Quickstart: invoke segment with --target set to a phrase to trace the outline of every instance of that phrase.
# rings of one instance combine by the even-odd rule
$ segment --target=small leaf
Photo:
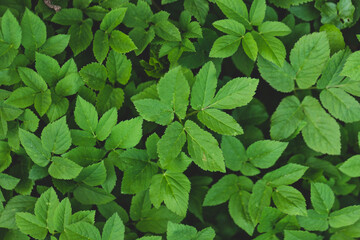
[[[102,65],[98,63],[90,63],[81,69],[79,73],[82,78],[87,85],[91,88],[95,90],[101,90],[105,85],[105,84],[107,77],[107,72],[105,66]]]
[[[96,133],[97,139],[101,140],[99,141],[104,141],[110,134],[113,127],[116,125],[118,116],[116,108],[111,108],[111,109],[104,113],[104,114],[100,119],[96,129]]]
[[[76,200],[83,204],[88,205],[92,205],[94,204],[99,205],[108,203],[115,199],[115,197],[111,194],[106,192],[104,189],[100,188],[92,187],[84,185],[79,185],[74,191],[74,196]]]
[[[54,56],[63,52],[65,52],[64,51],[68,45],[70,40],[70,36],[69,35],[60,34],[53,36],[49,37],[43,45],[39,48],[39,52],[42,53],[43,53],[49,56]]]
[[[76,8],[65,8],[60,11],[55,13],[55,14],[51,20],[53,22],[62,25],[73,25],[79,23],[81,23],[83,19],[83,15],[81,10]]]
[[[47,112],[51,105],[52,101],[51,95],[51,91],[48,89],[44,92],[38,93],[35,95],[34,106],[39,115],[42,116]]]
[[[298,164],[290,163],[286,165],[266,174],[263,178],[266,181],[270,183],[270,185],[275,186],[289,185],[299,180],[304,174],[308,168]]]
[[[352,225],[360,219],[360,206],[358,205],[352,205],[354,206],[349,206],[333,212],[330,214],[329,221],[330,226],[334,228],[339,228]]]
[[[287,214],[292,215],[297,215],[306,216],[307,212],[306,211],[306,204],[305,199],[301,193],[302,192],[300,192],[294,188],[289,186],[280,186],[276,188],[277,189],[273,192],[272,196],[274,203],[279,210]]]
[[[251,6],[249,14],[249,18],[252,25],[256,26],[260,25],[263,21],[265,17],[266,7],[266,1],[264,0],[254,0],[251,5]]]
[[[124,238],[125,231],[125,227],[121,219],[120,218],[117,213],[114,213],[106,222],[104,226],[102,236],[102,240],[123,240]]]
[[[229,35],[225,35],[218,38],[214,43],[211,49],[209,56],[213,58],[226,58],[231,56],[235,54],[236,50],[237,51],[241,41],[241,38],[236,36]]]
[[[98,115],[96,110],[94,106],[79,96],[78,97],[76,103],[74,114],[75,118],[75,121],[80,128],[86,131],[88,131],[92,133],[95,133],[98,123]]]
[[[52,152],[56,154],[61,154],[65,153],[70,147],[71,145],[71,140],[70,131],[66,122],[66,117],[64,117],[54,122],[47,125],[43,130],[41,135],[41,139],[43,147],[49,152]]]
[[[246,55],[252,60],[255,61],[257,57],[258,53],[258,47],[256,42],[253,37],[251,33],[247,32],[244,37],[242,42],[242,46]]]
[[[230,199],[230,197],[238,191],[237,185],[239,180],[237,176],[233,174],[228,174],[223,177],[217,182],[211,186],[204,198],[203,206],[215,206],[224,203]]]
[[[323,214],[328,214],[330,211],[335,201],[335,197],[333,192],[329,186],[323,183],[312,183],[311,186],[311,201],[314,208],[318,213]]]
[[[48,232],[47,227],[46,229],[46,224],[40,220],[34,215],[26,212],[18,212],[16,215],[16,222],[17,226],[20,230],[20,231],[33,237],[37,239],[44,239],[46,236]]]
[[[100,25],[100,29],[106,32],[107,33],[109,33],[119,25],[122,21],[125,15],[127,9],[125,8],[116,8],[107,13],[103,19]]]
[[[173,121],[174,117],[174,113],[172,107],[167,104],[155,99],[141,99],[133,102],[135,106],[136,109],[139,113],[145,120],[154,122],[160,125],[164,125],[164,126],[169,124]]]
[[[245,27],[240,23],[234,20],[228,19],[222,19],[224,20],[220,20],[213,22],[213,26],[220,31],[221,31],[227,34],[240,37],[244,35],[245,33]]]
[[[253,223],[249,214],[248,205],[249,203],[250,193],[249,193],[245,191],[239,191],[239,192],[231,196],[230,200],[229,201],[229,211],[230,215],[236,224],[241,228],[246,231],[247,234],[251,236],[253,233],[255,228],[255,224]]]
[[[111,48],[120,53],[127,53],[137,49],[137,48],[131,38],[127,35],[120,31],[116,30],[112,31],[109,41]]]
[[[45,43],[47,34],[46,27],[43,21],[36,15],[27,8],[26,8],[21,22],[22,36],[22,44],[25,48],[30,50],[34,50],[40,47]]]
[[[268,168],[274,165],[284,151],[288,145],[288,143],[268,140],[261,140],[263,141],[258,141],[252,144],[248,147],[246,151],[246,155],[248,156],[249,160],[255,167],[262,168]]]
[[[259,26],[259,31],[261,34],[265,34],[271,36],[285,36],[290,34],[291,32],[291,30],[285,23],[273,21],[266,21]]]
[[[9,9],[4,13],[3,17],[2,15],[1,27],[4,40],[4,41],[10,44],[13,44],[15,49],[19,48],[22,38],[22,30],[17,20],[14,16]]]
[[[107,34],[103,31],[99,30],[97,30],[94,36],[93,47],[93,52],[96,59],[99,63],[102,63],[105,59],[108,54],[109,50],[109,38]]]
[[[107,59],[106,66],[108,73],[109,81],[113,83],[118,82],[123,85],[127,84],[131,76],[132,66],[132,64],[130,60],[128,60],[126,56],[115,51],[111,51]]]
[[[53,156],[52,161],[52,162],[48,170],[50,175],[54,178],[67,180],[76,178],[80,173],[83,168],[74,162],[66,158],[54,157]]]
[[[47,85],[43,78],[37,73],[31,69],[23,67],[19,67],[18,69],[20,77],[25,84],[27,86],[33,89],[38,92],[45,92],[47,89]]]
[[[359,177],[360,177],[360,155],[354,155],[346,160],[339,168],[340,171],[349,176],[354,178]]]

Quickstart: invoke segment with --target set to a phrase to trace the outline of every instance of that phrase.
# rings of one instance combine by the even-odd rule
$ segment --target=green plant
[[[359,195],[360,159],[360,55],[358,50],[360,1],[338,0],[184,0],[139,1],[117,0],[49,0],[33,2],[29,0],[1,0],[0,5],[1,26],[0,42],[0,239],[100,240],[119,239],[159,240],[164,239],[243,239],[270,240],[316,239],[346,240],[359,239],[360,209]]]

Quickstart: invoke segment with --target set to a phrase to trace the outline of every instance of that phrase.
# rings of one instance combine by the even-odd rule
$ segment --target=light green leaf
[[[291,33],[291,29],[284,23],[275,21],[266,21],[259,26],[259,33],[262,34],[272,36],[285,36],[290,34]]]
[[[177,41],[175,42],[181,41],[181,36],[179,31],[177,27],[169,21],[167,20],[163,21],[159,21],[161,22],[156,23],[155,27],[155,31],[156,35],[165,40],[170,41]]]
[[[239,191],[237,184],[238,184],[239,180],[238,176],[237,176],[233,174],[228,174],[223,177],[217,182],[211,186],[204,198],[203,206],[215,206],[224,203],[229,200],[231,196]]]
[[[202,67],[198,73],[195,78],[195,81],[192,87],[191,94],[191,98],[190,102],[193,109],[198,110],[199,110],[210,105],[212,99],[214,98],[216,90],[217,82],[217,77],[216,70],[215,66],[213,62],[208,62]]]
[[[360,105],[358,101],[343,90],[338,88],[330,88],[323,90],[320,94],[320,99],[322,104],[329,112],[332,115],[336,118],[347,123],[360,121]]]
[[[330,226],[334,228],[339,228],[352,225],[360,219],[360,206],[358,205],[352,205],[354,206],[349,206],[333,212],[330,214],[329,221]]]
[[[253,187],[251,196],[250,196],[248,205],[249,213],[253,223],[254,223],[255,226],[259,222],[263,212],[264,208],[270,206],[271,196],[272,192],[272,188],[266,184],[266,182],[262,180],[258,180]]]
[[[41,141],[38,137],[33,134],[22,129],[19,129],[19,136],[21,143],[25,149],[26,152],[32,160],[35,163],[40,166],[45,167],[49,162],[51,155],[47,150],[43,148]]]
[[[70,201],[68,198],[64,198],[59,204],[54,213],[54,222],[55,230],[59,232],[63,232],[65,227],[71,223],[72,210]]]
[[[259,80],[257,79],[242,77],[233,79],[228,82],[219,90],[209,106],[214,108],[221,109],[232,109],[243,106],[249,103],[252,99],[258,84]]]
[[[69,35],[61,34],[57,34],[57,35],[49,37],[43,45],[39,48],[39,52],[45,54],[49,56],[54,56],[63,52],[65,52],[64,51],[68,45],[70,40],[70,36]]]
[[[274,165],[284,151],[288,145],[288,143],[269,140],[261,140],[263,141],[258,141],[252,144],[247,148],[246,153],[247,157],[248,157],[250,162],[256,167],[261,168],[268,168]]]
[[[132,64],[130,60],[128,60],[126,56],[115,51],[111,51],[107,59],[106,66],[108,73],[109,81],[113,83],[118,82],[123,85],[127,84],[131,76],[132,66]]]
[[[352,53],[347,59],[343,69],[342,70],[340,74],[342,76],[346,76],[351,78],[355,80],[360,80],[360,74],[359,72],[360,66],[359,62],[360,58],[360,51],[355,51],[357,52]]]
[[[245,149],[241,142],[237,138],[229,136],[222,136],[221,147],[225,161],[226,167],[233,171],[240,171],[244,163],[248,160]]]
[[[203,25],[205,22],[206,18],[208,14],[209,9],[209,5],[208,1],[204,0],[185,0],[184,3],[184,8],[194,16],[199,22],[199,23]]]
[[[223,135],[228,135],[235,136],[241,134],[243,134],[243,130],[233,117],[222,111],[215,109],[206,109],[202,111],[200,111],[197,115],[199,121],[213,131]]]
[[[84,85],[84,83],[79,74],[77,73],[71,73],[67,75],[56,84],[55,91],[59,96],[68,96],[73,95],[77,93],[80,87]]]
[[[82,78],[87,85],[91,88],[95,90],[101,90],[105,85],[105,84],[107,77],[107,72],[105,66],[102,65],[98,63],[90,63],[82,68],[79,73]]]
[[[100,25],[100,29],[106,32],[106,33],[110,33],[114,29],[121,23],[125,15],[127,8],[116,8],[107,13],[103,19]]]
[[[99,63],[102,63],[105,59],[108,54],[109,50],[109,38],[107,34],[103,31],[99,30],[97,30],[94,36],[93,47],[93,52],[96,59]]]
[[[55,14],[51,20],[53,22],[62,25],[72,25],[77,24],[82,22],[83,18],[83,14],[81,10],[76,8],[66,8],[59,11],[55,13]]]
[[[330,49],[326,33],[322,32],[320,33],[313,33],[309,35],[304,36],[297,41],[290,53],[290,60],[293,67],[296,72],[296,81],[299,87],[303,89],[308,88],[315,84],[317,79],[320,75],[325,65],[329,58],[330,53]]]
[[[75,56],[84,51],[91,43],[93,39],[93,35],[92,31],[93,21],[89,18],[85,19],[81,24],[74,24],[69,28],[68,33],[70,35],[70,39],[69,44]]]
[[[166,238],[169,240],[179,240],[184,239],[184,236],[186,236],[186,239],[199,239],[197,238],[196,238],[197,232],[196,228],[187,225],[172,223],[174,222],[169,221],[167,227],[167,231]]]
[[[339,168],[340,171],[349,176],[354,178],[356,177],[360,177],[360,155],[354,155],[346,160]]]
[[[66,122],[66,117],[64,117],[54,122],[47,125],[43,130],[41,135],[41,139],[43,147],[49,152],[52,152],[56,154],[62,154],[64,153],[70,148],[71,144],[71,140],[70,131]]]
[[[245,34],[245,27],[240,23],[234,20],[230,19],[221,19],[223,20],[219,20],[212,23],[214,27],[220,31],[230,35],[241,37],[242,36]]]
[[[47,89],[47,85],[43,78],[37,73],[33,70],[29,68],[23,67],[19,67],[18,70],[20,77],[25,84],[27,86],[33,89],[38,92],[45,92]]]
[[[274,203],[279,210],[287,214],[292,215],[297,215],[306,216],[307,212],[306,211],[306,204],[305,199],[301,193],[301,192],[292,187],[288,186],[278,186],[274,191],[272,195],[272,200],[273,198]]]
[[[235,20],[243,24],[247,29],[251,28],[250,24],[248,20],[248,13],[247,8],[245,4],[242,0],[234,0],[236,1],[230,0],[216,0],[215,2],[227,18]]]
[[[320,240],[323,238],[321,237],[316,235],[316,234],[304,231],[296,230],[285,230],[284,233],[284,240],[300,240],[304,239],[311,240]]]
[[[52,157],[52,162],[48,170],[49,173],[53,178],[67,180],[76,178],[80,173],[83,168],[81,166],[74,162],[66,158],[56,157]]]
[[[118,116],[117,113],[117,109],[115,108],[111,108],[111,109],[104,113],[104,114],[100,119],[96,129],[96,136],[98,140],[103,141],[110,135],[112,128],[116,125]]]
[[[66,226],[64,231],[65,233],[66,239],[89,240],[100,240],[101,238],[99,230],[93,225],[87,222],[80,221],[67,226]]]
[[[158,142],[157,146],[157,150],[159,157],[161,163],[164,164],[173,161],[180,153],[186,141],[186,137],[185,133],[184,128],[179,122],[173,122],[173,123],[169,125],[166,129],[164,134]]]
[[[257,57],[258,53],[258,47],[256,42],[254,39],[252,34],[248,32],[249,33],[246,33],[242,41],[242,46],[246,55],[252,60],[255,61]]]
[[[35,55],[35,66],[36,70],[46,82],[48,84],[51,86],[54,85],[59,78],[60,67],[58,63],[55,59],[44,54],[43,54],[36,52]]]
[[[173,121],[174,117],[174,112],[170,105],[164,103],[164,102],[154,99],[141,99],[133,102],[135,106],[136,109],[139,113],[145,120],[154,122],[160,125],[164,125],[164,126],[169,124]]]
[[[95,204],[98,205],[105,204],[114,200],[115,198],[116,197],[111,194],[106,192],[104,189],[100,188],[92,187],[84,185],[80,185],[75,189],[73,193],[76,200],[83,204],[87,205],[91,205]]]
[[[52,102],[51,93],[51,92],[49,89],[44,92],[43,92],[36,94],[34,102],[34,107],[41,117],[42,116],[47,112]]]
[[[88,131],[94,134],[96,130],[98,123],[98,115],[96,110],[94,106],[79,96],[78,97],[76,103],[75,109],[74,111],[75,121],[80,128],[86,131]]]
[[[9,190],[13,190],[16,186],[19,183],[20,179],[4,173],[0,173],[0,186],[4,189]]]
[[[189,153],[193,160],[198,166],[204,170],[213,171],[218,171],[225,172],[225,167],[224,158],[221,149],[219,148],[217,140],[209,133],[202,129],[192,121],[188,120],[185,124],[185,130],[187,133],[187,137],[188,149]]]
[[[113,31],[112,32],[109,41],[109,43],[112,49],[120,53],[127,53],[132,51],[133,50],[137,49],[137,48],[131,38],[127,35],[120,31],[116,30],[115,30]]]
[[[286,165],[266,174],[263,178],[266,181],[270,183],[270,185],[275,187],[285,185],[290,185],[299,180],[304,174],[308,168],[308,167],[293,163],[290,163]]]
[[[175,113],[179,118],[184,119],[186,115],[187,108],[189,101],[190,88],[188,82],[182,72],[181,67],[177,67],[172,69],[161,78],[158,83],[157,88],[160,100],[168,105],[172,107]]]
[[[38,219],[35,215],[25,212],[19,212],[17,213],[16,214],[16,224],[22,233],[27,234],[35,238],[36,239],[44,239],[46,236],[48,232],[45,222],[42,221]]]
[[[256,26],[260,25],[263,21],[265,17],[266,7],[266,1],[264,0],[254,0],[251,5],[250,11],[249,14],[249,18],[251,25]]]
[[[280,67],[277,65],[269,61],[264,59],[263,57],[259,57],[257,62],[260,74],[272,87],[281,92],[290,92],[294,90],[294,81],[296,77],[296,74],[294,70],[290,64],[286,61],[284,63],[282,67]]]
[[[75,180],[75,181],[82,182],[89,186],[97,186],[102,184],[105,182],[107,175],[106,169],[104,163],[104,161],[101,161],[101,162],[93,164],[82,169],[82,170]]]
[[[124,238],[125,231],[125,227],[121,219],[118,215],[117,213],[114,213],[106,222],[104,226],[102,236],[102,240],[123,240]]]
[[[247,234],[251,236],[253,233],[255,228],[255,224],[252,221],[249,213],[248,206],[250,197],[250,193],[246,191],[239,191],[239,192],[231,196],[228,207],[229,207],[229,212],[236,225],[238,225],[241,229],[245,230]]]
[[[40,18],[27,8],[26,8],[21,22],[22,36],[22,44],[25,48],[30,50],[34,50],[40,47],[45,43],[47,34],[46,27],[44,23]]]
[[[328,214],[330,211],[335,201],[335,196],[332,190],[327,184],[321,183],[312,183],[311,186],[311,201],[314,208],[318,213],[323,214]]]
[[[54,222],[54,214],[56,209],[59,204],[59,201],[56,193],[54,189],[52,187],[48,189],[48,190],[41,194],[40,198],[36,201],[34,212],[37,218],[43,222],[46,223],[47,227],[51,233],[54,233],[55,229]]]
[[[10,96],[5,102],[7,104],[9,104],[15,107],[21,108],[25,108],[31,106],[34,102],[36,91],[29,87],[20,87],[13,91]]]
[[[314,150],[322,153],[326,153],[332,155],[336,155],[340,154],[341,145],[340,142],[340,131],[338,123],[329,115],[325,111],[321,106],[319,102],[313,97],[308,96],[304,98],[302,104],[304,113],[307,124],[302,130],[302,134],[305,142],[307,146]]]
[[[211,49],[209,56],[213,58],[226,58],[231,56],[237,51],[241,41],[241,38],[237,36],[228,35],[224,35],[216,39]]]
[[[1,26],[3,38],[4,41],[8,43],[13,45],[15,49],[19,48],[22,38],[22,30],[17,20],[14,16],[9,9],[4,13],[2,17]]]
[[[311,210],[307,210],[307,216],[298,216],[296,217],[301,227],[308,231],[325,231],[329,228],[328,219],[328,214],[320,214],[315,211],[315,210],[309,209]]]
[[[109,150],[117,148],[123,148],[123,149],[135,147],[139,142],[142,136],[142,126],[143,120],[140,116],[136,118],[130,119],[131,120],[122,121],[114,127],[112,129],[110,136],[106,141],[105,145],[105,149]]]

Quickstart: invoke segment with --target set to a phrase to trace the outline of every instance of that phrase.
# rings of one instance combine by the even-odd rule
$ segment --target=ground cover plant
[[[360,96],[360,0],[85,0],[0,0],[0,239],[9,240],[44,239],[55,240],[134,240],[210,240],[214,239],[299,240],[348,240],[360,238],[360,105],[358,101]]]

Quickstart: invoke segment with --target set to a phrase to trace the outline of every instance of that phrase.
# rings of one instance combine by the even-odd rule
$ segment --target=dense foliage
[[[55,240],[133,240],[192,240],[233,239],[284,240],[348,240],[360,238],[360,103],[360,53],[359,49],[360,31],[360,0],[68,0],[0,0],[0,192],[0,239],[9,240],[44,239]]]

